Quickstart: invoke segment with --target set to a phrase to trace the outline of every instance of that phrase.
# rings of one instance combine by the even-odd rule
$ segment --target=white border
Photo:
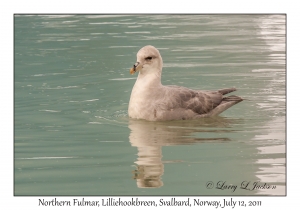
[[[297,130],[299,126],[297,116],[300,103],[298,98],[300,85],[298,81],[300,68],[297,62],[300,59],[298,50],[300,33],[299,32],[299,20],[298,4],[294,1],[265,1],[261,0],[243,1],[239,0],[229,1],[220,0],[216,1],[161,1],[156,0],[124,1],[120,1],[110,0],[106,2],[93,0],[79,1],[62,0],[42,1],[32,0],[20,1],[3,1],[1,4],[0,22],[1,30],[0,36],[1,46],[0,54],[1,62],[0,74],[1,82],[0,90],[1,102],[1,131],[3,131],[1,141],[1,191],[1,206],[6,207],[3,209],[23,209],[29,207],[32,209],[39,209],[38,204],[38,197],[14,197],[13,194],[13,93],[13,14],[18,13],[224,13],[287,13],[287,89],[287,114],[288,118],[287,127],[287,159],[288,163],[287,178],[287,197],[233,197],[234,200],[262,200],[263,204],[262,209],[274,209],[289,206],[296,206],[298,199],[299,182],[297,178],[299,174],[298,165],[298,147],[300,139],[297,134]],[[222,197],[201,197],[206,200],[222,200]],[[73,197],[59,197],[60,200],[71,200]],[[160,199],[159,197],[149,198],[149,200]],[[100,197],[91,197],[96,200],[100,200]],[[84,206],[79,209],[86,209]],[[225,197],[225,199],[230,199],[230,197]]]

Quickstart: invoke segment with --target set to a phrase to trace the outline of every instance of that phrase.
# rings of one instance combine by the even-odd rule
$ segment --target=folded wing
[[[184,109],[185,110],[191,110],[195,113],[200,116],[211,116],[216,115],[224,111],[233,105],[243,100],[243,99],[237,96],[231,96],[225,97],[224,95],[236,90],[235,88],[231,88],[214,91],[202,91],[192,90],[184,87],[174,86],[167,86],[166,97],[166,106],[168,110],[176,110],[176,109],[180,110]]]

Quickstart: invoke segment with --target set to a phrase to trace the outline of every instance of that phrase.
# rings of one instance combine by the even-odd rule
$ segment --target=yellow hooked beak
[[[132,75],[137,71],[138,71],[142,68],[139,62],[136,62],[130,70],[130,74],[132,74]]]

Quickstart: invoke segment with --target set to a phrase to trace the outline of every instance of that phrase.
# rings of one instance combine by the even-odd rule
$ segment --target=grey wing
[[[167,86],[168,88],[166,93],[165,102],[166,100],[167,109],[182,109],[191,110],[196,113],[199,114],[205,114],[210,112],[222,102],[223,96],[220,92],[216,91],[200,91],[192,90],[187,88],[176,86]]]

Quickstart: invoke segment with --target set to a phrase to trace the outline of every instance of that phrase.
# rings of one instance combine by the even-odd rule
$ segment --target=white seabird
[[[218,115],[227,109],[243,100],[242,98],[234,95],[228,96],[223,96],[236,90],[235,88],[230,88],[213,91],[206,91],[194,90],[178,86],[165,86],[161,84],[161,78],[163,62],[162,58],[159,52],[155,47],[149,45],[140,49],[137,54],[137,61],[130,70],[130,73],[133,74],[137,71],[139,71],[138,77],[132,90],[128,110],[128,114],[130,118],[138,119],[142,119],[150,121],[157,121],[180,120],[195,119],[205,117],[210,117]]]

